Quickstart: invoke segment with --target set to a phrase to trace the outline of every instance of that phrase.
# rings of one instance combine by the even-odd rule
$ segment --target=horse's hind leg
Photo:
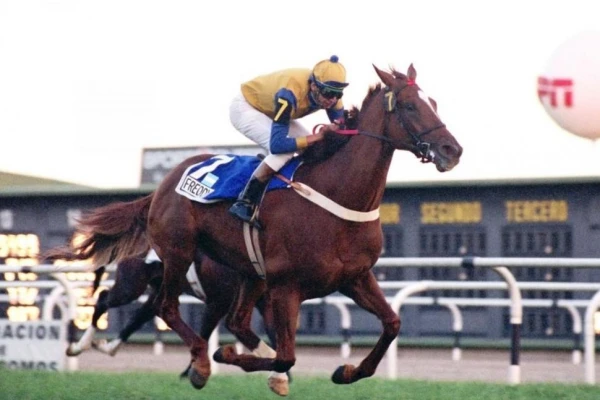
[[[166,254],[161,254],[164,264],[164,278],[156,301],[159,308],[159,314],[168,326],[179,335],[190,350],[191,356],[191,366],[189,374],[190,382],[195,388],[200,389],[204,387],[211,373],[211,367],[207,352],[208,350],[208,342],[196,334],[192,328],[182,320],[179,310],[179,295],[181,294],[187,269],[192,261],[191,257],[187,259],[174,253],[168,253]],[[172,249],[176,249],[180,246],[173,246]],[[193,254],[193,250],[188,253]]]
[[[400,318],[392,309],[386,301],[385,297],[372,272],[368,272],[355,279],[353,283],[338,290],[345,295],[353,299],[358,306],[376,315],[383,325],[383,332],[375,346],[363,361],[356,367],[349,365],[340,366],[334,373],[332,377],[333,382],[339,384],[347,384],[352,383],[362,378],[369,377],[374,374],[378,365],[384,356],[391,342],[395,339],[399,332],[400,328]]]

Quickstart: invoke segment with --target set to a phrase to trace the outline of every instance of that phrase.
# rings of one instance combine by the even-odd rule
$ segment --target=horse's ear
[[[393,84],[394,80],[394,76],[391,74],[383,71],[379,69],[374,65],[373,66],[377,74],[381,80],[386,86],[391,87]]]
[[[430,101],[435,111],[437,112],[437,102],[433,99],[429,97],[429,101]]]
[[[416,81],[417,73],[412,63],[411,63],[408,69],[407,73],[407,77],[409,80]]]

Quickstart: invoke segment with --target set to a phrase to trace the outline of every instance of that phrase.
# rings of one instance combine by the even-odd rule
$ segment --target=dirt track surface
[[[463,350],[461,361],[451,361],[451,350],[399,349],[397,377],[402,378],[454,381],[479,381],[507,383],[510,359],[509,350],[496,351]],[[154,355],[152,345],[136,345],[126,344],[114,358],[91,349],[78,357],[78,369],[83,371],[171,371],[176,374],[184,370],[190,360],[188,350],[180,345],[166,345],[162,355]],[[571,352],[521,352],[521,382],[585,383],[584,364],[573,365]],[[330,376],[339,365],[349,363],[357,366],[370,349],[362,348],[354,348],[349,359],[342,359],[339,348],[305,347],[297,347],[297,360],[292,372],[299,375],[315,375]],[[213,373],[244,373],[240,368],[219,364]],[[387,377],[387,362],[384,357],[375,375],[383,378]],[[596,382],[600,382],[600,365],[596,362]]]

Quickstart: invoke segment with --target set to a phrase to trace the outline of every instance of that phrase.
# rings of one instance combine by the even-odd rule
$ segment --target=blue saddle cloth
[[[176,192],[192,200],[204,203],[212,203],[225,200],[236,199],[245,186],[254,171],[258,166],[260,161],[257,157],[251,156],[225,154],[215,156],[202,162],[188,167],[182,176],[176,188]],[[301,164],[301,160],[295,157],[286,164],[278,173],[291,180],[294,173]],[[287,184],[275,176],[267,186],[267,191],[288,188]]]

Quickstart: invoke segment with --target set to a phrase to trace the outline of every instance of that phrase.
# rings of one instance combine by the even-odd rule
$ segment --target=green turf
[[[100,373],[74,372],[70,373],[13,371],[0,369],[0,399],[21,400],[64,400],[75,399],[96,400],[187,399],[252,400],[275,399],[280,398],[269,391],[266,385],[266,373],[212,376],[205,388],[200,391],[193,389],[187,380],[180,381],[173,373]],[[534,384],[515,385],[457,382],[453,383],[429,381],[365,379],[350,385],[339,386],[334,384],[327,378],[295,377],[290,387],[289,400],[400,400],[404,399],[419,400],[439,399],[482,400],[544,400],[549,399],[600,400],[600,387],[585,385]]]

